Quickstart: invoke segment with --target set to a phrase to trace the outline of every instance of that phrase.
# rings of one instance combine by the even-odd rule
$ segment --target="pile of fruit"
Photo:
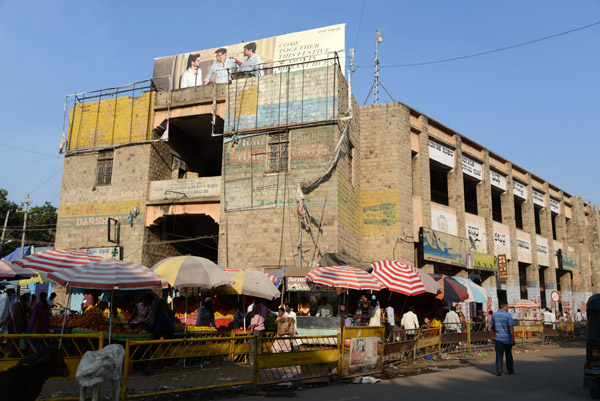
[[[218,330],[214,327],[210,326],[202,326],[188,325],[187,330],[187,331],[192,332],[200,332],[211,331],[215,331]]]
[[[109,332],[109,319],[104,315],[103,311],[95,307],[90,307],[83,314],[71,315],[67,316],[65,322],[65,326],[69,326],[76,327],[80,329],[96,331],[102,331]],[[118,334],[142,334],[147,332],[145,330],[132,328],[126,328],[125,326],[113,324],[112,327],[112,332]],[[58,317],[53,317],[49,320],[49,324],[54,325],[63,325],[63,317],[57,316]]]

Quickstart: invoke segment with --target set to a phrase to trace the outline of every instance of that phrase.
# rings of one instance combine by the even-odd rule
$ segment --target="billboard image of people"
[[[340,61],[340,67],[344,72],[345,50],[345,23],[331,26],[242,43],[158,58],[154,60],[153,78],[157,88],[163,90],[187,88],[206,85],[226,83],[242,77],[259,77],[288,70],[279,67],[288,65],[295,69],[298,63],[304,63],[301,68],[315,68],[327,65],[326,59],[334,57],[336,51]]]

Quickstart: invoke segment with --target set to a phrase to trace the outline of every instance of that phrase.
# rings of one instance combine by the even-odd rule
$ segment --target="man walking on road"
[[[502,376],[503,357],[504,353],[506,356],[506,365],[508,374],[515,374],[512,353],[512,346],[515,345],[514,332],[514,322],[512,317],[508,312],[508,305],[505,301],[500,304],[500,309],[492,315],[491,328],[495,335],[496,368],[496,376]]]

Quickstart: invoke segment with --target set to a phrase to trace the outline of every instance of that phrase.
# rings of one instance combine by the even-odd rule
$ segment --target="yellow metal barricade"
[[[25,356],[47,347],[53,347],[61,350],[66,364],[71,372],[67,378],[50,378],[43,387],[39,400],[79,400],[79,386],[74,377],[84,352],[102,349],[104,340],[103,333],[94,333],[92,334],[6,334],[0,335],[0,371],[6,370],[16,365]]]
[[[340,344],[339,335],[327,335],[323,336],[287,337],[260,337],[256,343],[254,371],[255,388],[261,385],[293,381],[324,378],[339,376]]]
[[[127,341],[123,377],[122,398],[136,398],[154,395],[223,387],[247,385],[253,384],[253,367],[248,361],[250,341],[254,336],[237,336],[147,341]]]
[[[343,332],[343,341],[341,345],[341,352],[342,356],[340,369],[342,376],[347,377],[363,374],[382,372],[383,367],[384,345],[384,334],[385,330],[383,326],[356,326],[354,327],[344,327]]]

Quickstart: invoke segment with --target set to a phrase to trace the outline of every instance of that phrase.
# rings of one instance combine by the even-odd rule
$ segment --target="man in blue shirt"
[[[496,376],[502,376],[503,354],[506,354],[506,365],[508,374],[515,374],[512,353],[512,346],[515,345],[514,334],[514,322],[512,317],[508,312],[508,305],[506,302],[502,302],[498,311],[492,315],[491,328],[495,335],[496,368]]]

